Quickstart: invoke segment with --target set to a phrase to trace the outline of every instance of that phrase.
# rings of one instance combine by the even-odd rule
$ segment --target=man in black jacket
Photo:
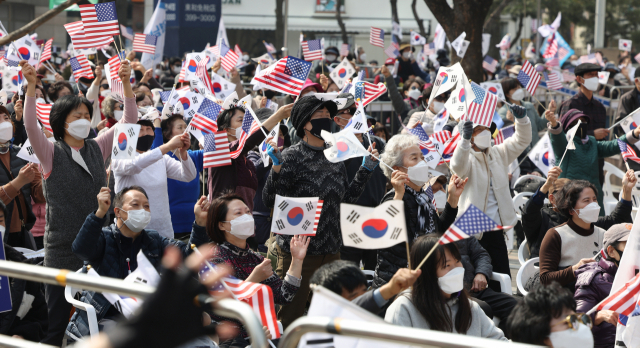
[[[634,76],[634,80],[635,88],[628,92],[622,95],[618,111],[619,113],[616,122],[621,120],[640,107],[640,69],[636,69]],[[628,161],[629,165],[632,169],[636,170],[640,170],[640,164],[633,161]],[[624,134],[624,131],[619,125],[616,132],[619,136],[620,135]],[[638,152],[638,148],[637,145],[635,151]]]
[[[365,185],[365,189],[355,204],[368,207],[377,207],[382,199],[386,191],[387,180],[379,165],[374,170],[370,179]],[[342,260],[353,261],[358,267],[362,261],[365,270],[375,270],[377,250],[367,250],[342,246],[340,251]],[[341,93],[337,98],[347,98],[347,102],[343,109],[338,110],[337,114],[334,118],[334,122],[339,126],[342,131],[356,112],[356,105],[353,95],[348,93]],[[360,134],[354,134],[366,149],[369,147],[369,138],[375,145],[375,147],[381,155],[384,151],[385,143],[381,138],[372,135]],[[359,158],[351,158],[344,161],[347,172],[348,181],[352,181],[361,165],[362,160]]]

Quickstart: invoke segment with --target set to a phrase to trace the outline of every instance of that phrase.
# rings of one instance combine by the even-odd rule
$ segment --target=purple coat
[[[576,288],[574,297],[576,301],[577,307],[576,312],[581,313],[586,313],[609,295],[616,272],[618,268],[613,262],[602,259],[598,262],[594,262],[583,265],[575,272],[576,278]],[[599,325],[593,326],[592,331],[594,339],[594,348],[613,348],[615,344],[616,326],[607,322],[603,322]],[[595,317],[596,313],[592,313],[591,318],[595,325]]]

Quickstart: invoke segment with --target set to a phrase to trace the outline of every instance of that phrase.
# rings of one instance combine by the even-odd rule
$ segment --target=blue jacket
[[[106,218],[99,218],[92,212],[87,217],[72,245],[72,252],[84,262],[90,264],[100,276],[124,279],[128,273],[128,264],[126,260],[128,256],[123,253],[120,241],[123,237],[115,224],[105,227]],[[168,245],[173,245],[181,249],[184,258],[192,252],[191,244],[199,245],[210,242],[206,232],[206,228],[193,223],[192,233],[188,244],[163,237],[153,230],[143,230],[136,239],[140,244],[140,249],[154,267],[159,271],[164,250]],[[111,307],[111,303],[101,294],[90,291],[83,291],[81,301],[90,304],[95,308],[98,322],[102,319]],[[79,338],[89,335],[89,327],[86,312],[78,309],[73,315],[67,327],[67,333]],[[135,270],[136,265],[134,264],[131,271]]]
[[[191,182],[184,182],[172,179],[167,179],[168,191],[171,219],[174,233],[188,233],[191,229],[191,225],[195,218],[193,207],[200,197],[200,177],[197,175]],[[198,173],[202,172],[203,168],[203,150],[188,150],[188,154],[194,163]],[[151,149],[153,149],[163,145],[163,137],[161,128],[155,128],[155,137]],[[172,158],[179,160],[172,151],[168,155]]]

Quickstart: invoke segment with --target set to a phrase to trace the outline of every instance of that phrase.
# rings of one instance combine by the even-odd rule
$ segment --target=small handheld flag
[[[308,40],[301,43],[304,59],[307,61],[322,60],[322,47],[321,40]]]
[[[158,37],[153,35],[148,35],[140,33],[136,33],[133,42],[133,50],[137,52],[141,52],[146,53],[155,54],[155,51]]]
[[[115,129],[111,154],[111,159],[129,160],[134,158],[136,153],[136,148],[141,126],[142,125],[136,124],[118,123],[114,126]]]
[[[229,149],[229,144],[226,131],[222,131],[211,134],[204,135],[204,151],[203,168],[210,168],[231,165],[231,159]]]
[[[380,47],[384,48],[384,30],[380,28],[372,27],[371,26],[370,33],[370,44]]]
[[[505,127],[499,130],[498,131],[494,139],[494,145],[499,145],[501,144],[507,139],[515,134],[515,127],[516,126],[512,125],[511,126]]]
[[[625,161],[625,163],[629,160],[636,161],[634,162],[640,163],[640,158],[638,158],[636,154],[631,145],[628,144],[620,139],[617,139],[618,144],[621,151],[622,156]],[[628,168],[628,163],[627,166]]]
[[[52,105],[50,104],[37,103],[36,106],[36,110],[37,118],[42,124],[46,130],[52,133],[53,133],[49,120],[50,110],[51,112]]]
[[[527,59],[525,61],[517,77],[518,80],[525,89],[533,96],[539,84],[541,78],[539,74]]]
[[[295,95],[299,95],[310,71],[312,63],[290,56],[281,59],[275,64],[261,71],[260,75],[255,76],[255,80],[263,84],[267,88],[287,94]]]
[[[343,245],[362,249],[381,249],[390,247],[402,242],[407,242],[407,233],[405,224],[404,205],[402,201],[391,200],[383,203],[374,208],[344,203],[340,204],[340,221]]]
[[[315,236],[318,224],[321,214],[323,203],[318,197],[284,197],[276,194],[274,206],[271,231],[278,234],[291,235],[298,235],[298,234]]]

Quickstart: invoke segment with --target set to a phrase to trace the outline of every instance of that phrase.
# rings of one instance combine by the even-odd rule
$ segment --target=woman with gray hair
[[[106,118],[100,122],[97,127],[97,132],[101,131],[104,128],[110,129],[114,125],[122,118],[123,112],[123,103],[117,100],[110,96],[108,96],[103,100],[101,110],[102,115]]]
[[[387,144],[380,160],[392,167],[382,166],[383,171],[394,187],[383,198],[381,203],[391,200],[402,200],[404,204],[404,210],[408,239],[410,244],[420,236],[432,233],[443,233],[455,220],[458,210],[458,201],[468,179],[462,180],[454,174],[449,180],[447,202],[443,212],[438,216],[436,209],[429,194],[429,189],[424,188],[430,177],[429,169],[419,146],[417,137],[410,134],[400,134],[392,137]],[[387,283],[400,268],[406,268],[408,262],[405,244],[398,244],[392,247],[378,250],[377,264],[373,281],[373,287],[378,288]]]

